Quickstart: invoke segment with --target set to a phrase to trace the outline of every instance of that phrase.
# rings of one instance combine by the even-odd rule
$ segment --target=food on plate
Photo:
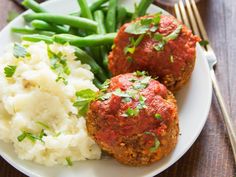
[[[196,53],[195,47],[199,39],[198,37],[193,35],[189,29],[172,16],[158,13],[154,15],[150,15],[136,19],[130,23],[127,23],[121,27],[115,39],[113,49],[109,56],[109,68],[113,75],[119,75],[119,74],[132,72],[138,70],[145,70],[152,76],[157,78],[162,83],[171,91],[177,91],[188,81],[194,68]]]
[[[92,100],[87,115],[87,121],[86,121],[88,132],[102,149],[110,154],[120,162],[127,165],[136,166],[147,165],[155,162],[159,160],[170,153],[177,143],[179,129],[178,124],[178,117],[176,101],[172,93],[163,85],[149,76],[145,76],[145,72],[138,71],[134,73],[122,74],[115,77],[105,83],[99,93],[96,99]]]
[[[75,48],[69,45],[52,44],[48,45],[43,42],[35,43],[24,42],[14,44],[11,50],[1,57],[0,64],[0,139],[13,144],[15,151],[20,159],[31,160],[44,165],[50,166],[58,164],[70,165],[75,161],[90,159],[100,159],[101,155],[101,150],[92,138],[88,137],[86,126],[86,118],[78,114],[78,110],[74,103],[77,98],[76,92],[86,89],[90,89],[94,91],[98,90],[92,81],[94,77],[90,66],[86,64],[81,64],[76,55]]]

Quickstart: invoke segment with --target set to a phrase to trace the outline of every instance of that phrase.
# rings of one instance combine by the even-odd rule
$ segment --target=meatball
[[[100,91],[98,99],[90,103],[90,106],[87,115],[87,127],[89,135],[94,139],[101,148],[103,150],[111,155],[123,164],[134,166],[148,165],[157,161],[169,154],[176,145],[179,131],[176,101],[172,93],[162,84],[141,72],[135,72],[116,76],[112,78],[105,88]]]
[[[116,38],[115,39],[113,49],[109,55],[109,69],[114,76],[120,74],[133,72],[139,70],[144,70],[154,77],[158,77],[160,82],[166,86],[170,91],[177,91],[188,81],[194,68],[196,53],[195,47],[199,39],[198,37],[193,35],[189,29],[172,16],[160,15],[160,20],[158,24],[156,24],[156,29],[152,28],[154,24],[150,24],[150,29],[146,31],[141,38],[142,40],[138,42],[138,38],[140,39],[141,34],[137,34],[136,28],[141,26],[144,27],[143,23],[149,23],[144,21],[144,20],[157,18],[154,16],[148,16],[142,17],[130,23],[124,24],[120,29]],[[128,26],[130,28],[128,33],[127,30]]]

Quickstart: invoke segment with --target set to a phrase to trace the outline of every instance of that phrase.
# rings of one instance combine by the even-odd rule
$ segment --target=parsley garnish
[[[126,47],[124,49],[125,54],[129,53],[133,54],[135,52],[136,48],[141,42],[143,39],[145,35],[146,34],[143,34],[139,36],[136,40],[132,37],[130,39],[130,44]]]
[[[137,71],[133,73],[134,75],[138,77],[145,76],[147,75],[147,72],[145,71]]]
[[[132,62],[133,60],[134,59],[130,56],[128,56],[127,59],[128,62]]]
[[[182,25],[179,25],[174,31],[167,36],[165,37],[164,38],[165,41],[175,40],[178,36],[181,31],[182,27]]]
[[[17,43],[15,43],[13,49],[13,55],[17,58],[28,56],[29,54],[25,48],[21,45]]]
[[[158,28],[158,26],[156,26],[160,23],[161,17],[161,13],[156,13],[154,17],[146,18],[144,18],[136,22],[130,24],[125,30],[126,33],[134,34],[136,35],[140,34],[144,34],[148,32],[150,30],[151,32],[155,32]]]
[[[44,123],[39,121],[36,122],[36,123],[44,128],[48,130],[50,130],[50,127]]]
[[[179,25],[172,33],[167,36],[163,36],[160,34],[159,33],[154,35],[154,39],[159,42],[155,45],[154,44],[154,49],[158,51],[159,51],[163,50],[166,43],[171,40],[175,40],[178,36],[181,31],[182,27],[182,25]]]
[[[73,163],[70,157],[66,157],[66,161],[68,166],[72,166],[73,164]]]
[[[109,87],[110,83],[110,79],[108,79],[102,84],[101,89],[101,91],[106,91]]]
[[[123,115],[125,117],[130,117],[137,116],[139,113],[139,109],[138,108],[132,109],[133,108],[128,108]]]
[[[78,107],[79,112],[78,112],[80,116],[85,116],[86,112],[87,114],[88,107],[91,101],[95,100],[96,96],[96,92],[95,92],[90,89],[86,89],[84,90],[83,90],[76,92],[77,99],[76,101],[73,105],[73,106]]]
[[[161,115],[157,113],[157,115],[156,113],[154,117],[159,120],[162,120],[162,116]]]
[[[39,135],[39,136],[34,135],[31,133],[24,131],[23,130],[22,134],[17,137],[18,141],[21,142],[25,139],[27,138],[28,139],[32,141],[33,143],[37,141],[35,140],[38,140],[42,142],[45,142],[42,140],[43,136],[47,136],[47,135],[44,131],[44,129],[42,129],[42,130]]]
[[[5,77],[9,77],[8,78],[13,76],[16,70],[17,66],[11,65],[9,65],[4,68]]]
[[[160,145],[160,141],[158,139],[157,135],[155,133],[151,132],[143,132],[148,135],[152,135],[154,138],[154,145],[149,149],[151,152],[155,152],[159,147]]]
[[[200,45],[204,47],[208,45],[209,43],[209,41],[205,40],[203,40],[199,42]]]
[[[66,78],[67,75],[70,75],[70,71],[71,72],[67,64],[67,62],[64,56],[60,52],[57,54],[54,53],[49,50],[48,51],[48,52],[51,64],[51,69],[56,72],[58,76],[56,80],[56,82],[59,82],[61,79],[66,86],[68,83],[67,79]]]
[[[143,89],[147,87],[151,78],[152,77],[145,77],[137,83],[133,85],[133,88],[136,89]]]
[[[131,96],[129,94],[122,91],[121,90],[120,88],[119,88],[114,91],[109,93],[101,94],[103,95],[99,96],[99,99],[103,101],[109,99],[112,95],[113,94],[120,97],[126,98],[130,98]]]
[[[146,104],[145,103],[146,98],[144,96],[140,96],[139,98],[139,102],[137,106],[138,109],[143,109],[147,108]]]

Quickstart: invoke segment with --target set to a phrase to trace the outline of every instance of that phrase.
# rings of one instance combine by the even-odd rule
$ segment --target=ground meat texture
[[[133,54],[125,54],[125,49],[130,43],[130,37],[136,38],[139,36],[125,32],[126,28],[132,23],[136,22],[141,19],[138,19],[130,23],[127,23],[121,27],[116,38],[115,39],[113,49],[109,56],[109,68],[114,76],[120,74],[133,72],[139,70],[144,70],[154,77],[158,77],[160,82],[164,84],[168,89],[172,91],[176,91],[180,89],[189,79],[194,68],[195,61],[196,55],[196,49],[195,51],[196,44],[199,40],[198,36],[194,36],[190,30],[176,19],[173,16],[161,15],[161,19],[157,30],[151,35],[146,34],[144,38],[136,48]],[[168,41],[164,46],[163,50],[158,51],[153,47],[159,42],[153,39],[153,34],[160,34],[164,36],[167,36],[177,29],[181,24],[182,26],[180,33],[176,39]],[[153,16],[149,16],[145,17],[140,18],[150,18]]]
[[[147,165],[157,161],[169,154],[176,145],[179,131],[176,101],[172,93],[163,85],[157,81],[149,77],[134,73],[129,73],[127,74],[119,75],[111,79],[107,89],[104,90],[99,93],[99,98],[91,103],[87,116],[87,127],[89,135],[93,138],[102,149],[110,154],[120,162],[127,165],[136,166]]]

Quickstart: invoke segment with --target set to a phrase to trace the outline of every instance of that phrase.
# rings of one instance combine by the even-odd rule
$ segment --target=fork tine
[[[199,32],[195,17],[194,16],[193,11],[190,4],[189,0],[185,0],[187,8],[188,14],[189,14],[190,22],[191,23],[194,34],[200,36],[200,32]]]
[[[184,5],[182,0],[180,0],[179,3],[180,9],[183,19],[183,21],[186,26],[191,29],[191,26],[190,26],[188,18],[186,12]]]
[[[180,10],[178,4],[177,3],[174,5],[175,11],[176,16],[179,21],[183,22],[180,12]]]
[[[203,23],[203,22],[200,15],[195,2],[194,0],[191,0],[191,2],[193,9],[195,15],[199,26],[200,31],[202,35],[203,40],[209,40],[205,29]]]

